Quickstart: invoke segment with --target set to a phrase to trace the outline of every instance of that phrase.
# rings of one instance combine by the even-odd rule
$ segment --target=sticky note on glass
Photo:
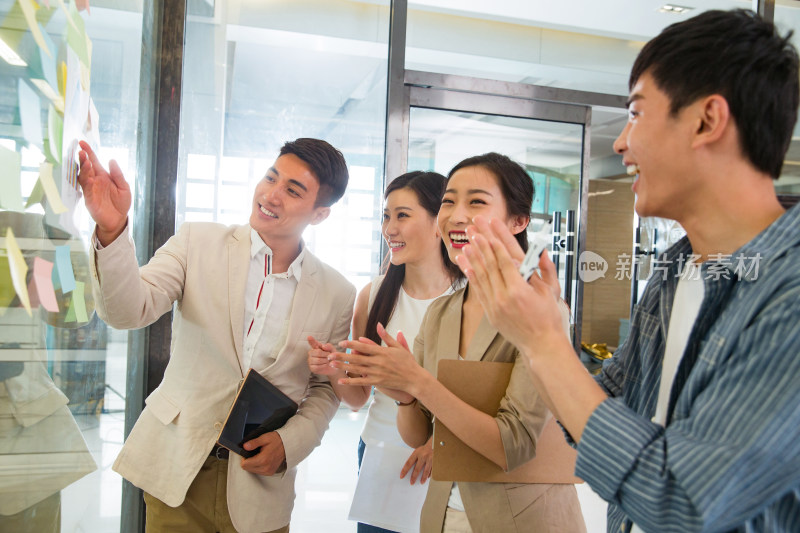
[[[65,323],[69,323],[76,322],[76,314],[75,310],[74,295],[70,300],[70,302],[64,320]]]
[[[19,110],[23,136],[27,142],[41,148],[43,140],[40,98],[24,79],[20,77],[18,84]]]
[[[32,283],[35,287],[37,298],[40,304],[49,312],[58,312],[58,306],[52,280],[53,263],[36,256],[34,259]]]
[[[0,316],[2,316],[5,312],[14,298],[16,293],[13,284],[10,269],[10,264],[6,257],[0,257]]]
[[[11,228],[8,228],[6,234],[6,246],[8,257],[8,261],[14,288],[19,299],[29,316],[32,316],[30,301],[27,289],[26,278],[28,268],[21,251],[17,243]]]
[[[36,20],[35,12],[37,8],[34,4],[33,0],[18,0],[20,6],[27,24],[33,36],[34,40],[39,47],[46,52],[47,56],[52,56],[52,52],[48,48],[41,31],[40,26]]]
[[[0,145],[0,206],[8,210],[17,211],[23,211],[24,209],[22,202],[20,179],[21,163],[21,155]]]
[[[77,322],[88,322],[88,315],[86,310],[84,293],[85,289],[85,283],[80,281],[76,282],[76,286],[74,290],[72,299]]]
[[[48,117],[48,134],[49,150],[51,155],[57,163],[60,163],[61,159],[63,132],[63,120],[52,104],[49,108]]]
[[[87,38],[85,30],[85,26],[83,18],[78,13],[74,4],[70,4],[70,17],[73,23],[67,26],[67,43],[76,53],[80,61],[80,63],[87,67],[91,67],[91,62],[89,52],[87,48]]]
[[[39,183],[41,184],[50,206],[54,213],[59,214],[68,211],[62,200],[58,189],[53,178],[53,165],[49,163],[45,162],[40,165]]]
[[[58,84],[56,66],[56,59],[43,51],[45,50],[40,47],[39,54],[40,67],[41,71],[36,73],[41,75],[48,85],[52,87],[54,91],[58,91]],[[56,50],[57,49],[49,35],[40,25],[40,29],[44,40],[49,49]]]
[[[34,204],[41,203],[44,197],[44,191],[42,187],[41,182],[37,179],[36,183],[26,203],[25,204],[25,208],[27,208]]]
[[[55,265],[58,275],[58,281],[63,293],[65,294],[73,291],[76,287],[76,283],[70,257],[70,249],[69,245],[55,246]]]

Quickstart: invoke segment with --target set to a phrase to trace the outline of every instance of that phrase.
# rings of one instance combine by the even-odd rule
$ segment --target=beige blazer
[[[492,532],[565,533],[585,532],[585,526],[574,485],[458,482],[458,486],[471,528],[476,533]],[[535,457],[537,439],[543,428],[548,411],[530,379],[524,360],[516,348],[502,337],[484,317],[478,328],[466,354],[465,360],[504,362],[514,363],[509,384],[495,419],[498,424],[508,466],[512,469]],[[462,289],[452,295],[440,298],[430,305],[415,343],[414,352],[418,362],[435,377],[439,359],[458,359],[463,299],[467,289]],[[431,480],[421,517],[421,533],[438,533],[442,530],[449,497],[453,483]],[[421,410],[431,419],[431,413],[422,405]]]
[[[172,507],[182,503],[190,485],[213,446],[244,373],[238,358],[243,348],[244,294],[250,259],[250,226],[228,227],[212,223],[185,223],[145,266],[138,268],[133,242],[126,233],[105,248],[92,252],[93,284],[98,315],[112,327],[127,329],[149,325],[175,305],[170,358],[161,385],[146,399],[146,405],[112,468],[123,477]],[[339,274],[306,250],[289,320],[287,340],[276,359],[258,371],[301,406],[297,414],[278,432],[286,450],[287,471],[268,477],[244,472],[234,454],[228,464],[228,506],[233,524],[240,533],[276,530],[289,524],[293,504],[296,467],[318,445],[339,403],[327,379],[311,374],[307,365],[307,335],[314,335],[319,341],[336,343],[348,337],[356,289]]]

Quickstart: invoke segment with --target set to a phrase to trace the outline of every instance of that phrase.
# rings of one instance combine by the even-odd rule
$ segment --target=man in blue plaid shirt
[[[525,284],[515,268],[524,255],[500,224],[477,217],[468,232],[472,241],[459,261],[494,325],[527,356],[536,387],[578,447],[576,473],[609,503],[608,531],[703,531],[782,532],[800,530],[800,206],[784,211],[774,190],[798,114],[798,51],[768,23],[748,11],[711,11],[669,27],[641,50],[630,76],[629,121],[614,145],[634,179],[635,209],[640,216],[656,216],[678,220],[688,235],[659,257],[666,274],[652,277],[632,316],[630,335],[594,380],[583,368],[561,328],[556,302],[559,291],[555,268],[545,254],[540,263],[541,274]]]

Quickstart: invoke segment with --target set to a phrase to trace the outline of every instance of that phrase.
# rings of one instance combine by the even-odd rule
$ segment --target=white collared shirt
[[[256,231],[251,228],[250,236],[251,240],[250,262],[245,294],[243,349],[240,362],[245,371],[251,367],[259,371],[271,365],[277,358],[286,341],[290,313],[297,286],[301,278],[301,268],[306,249],[301,242],[301,251],[285,273],[271,273],[273,252],[263,241]],[[259,301],[259,289],[262,294]],[[267,275],[265,279],[265,262]]]

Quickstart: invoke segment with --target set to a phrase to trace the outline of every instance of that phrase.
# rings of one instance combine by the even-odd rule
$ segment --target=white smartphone
[[[520,273],[527,282],[538,267],[540,257],[542,253],[548,246],[552,240],[552,222],[548,222],[537,232],[533,236],[529,243],[529,247],[519,269]]]

